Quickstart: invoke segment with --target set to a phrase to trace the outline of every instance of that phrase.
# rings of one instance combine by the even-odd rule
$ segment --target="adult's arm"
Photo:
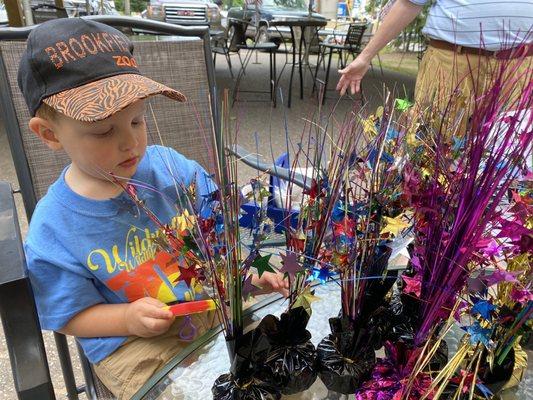
[[[423,8],[424,0],[396,0],[372,39],[362,51],[357,58],[344,69],[339,71],[341,75],[337,87],[341,95],[344,95],[349,86],[352,94],[360,91],[360,83],[363,77],[370,67],[370,62],[378,53],[382,49],[393,39],[397,37],[399,33],[413,21]]]

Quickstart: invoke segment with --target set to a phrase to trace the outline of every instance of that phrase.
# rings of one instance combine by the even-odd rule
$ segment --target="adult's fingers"
[[[358,90],[359,81],[358,83],[358,81],[351,81],[350,84],[350,91],[353,96]]]
[[[349,85],[349,83],[348,79],[343,76],[342,76],[337,85],[337,86],[336,90],[339,91],[341,96],[343,96],[346,92],[347,89]]]

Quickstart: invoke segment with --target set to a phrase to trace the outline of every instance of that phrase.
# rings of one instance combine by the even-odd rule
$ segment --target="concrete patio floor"
[[[307,71],[303,101],[299,98],[297,74],[294,79],[292,108],[288,108],[279,102],[276,108],[271,108],[270,102],[257,102],[253,100],[268,99],[268,94],[241,93],[241,101],[236,102],[232,110],[232,120],[239,124],[239,143],[251,151],[257,148],[267,161],[285,150],[285,121],[287,125],[288,137],[296,143],[302,132],[306,123],[306,119],[317,110],[317,96],[311,94],[312,80]],[[388,71],[381,76],[377,67],[373,71],[369,71],[363,82],[365,96],[368,103],[364,106],[368,110],[374,110],[382,101],[385,86],[403,96],[413,93],[415,78]],[[246,70],[246,74],[241,83],[241,90],[268,90],[268,78],[269,74],[268,55],[259,53],[257,65],[254,55]],[[0,400],[12,400],[16,399],[7,348],[2,329],[0,333]],[[54,388],[58,399],[66,399],[66,394],[52,333],[43,332]],[[6,135],[2,125],[0,133],[0,180],[10,182],[14,188],[18,187],[17,181]],[[233,83],[227,63],[223,57],[218,56],[216,70],[217,81],[220,94],[225,88],[233,89]],[[341,118],[354,107],[354,99],[347,98],[340,101],[336,108],[335,115]],[[27,224],[20,196],[16,195],[20,222],[23,236],[27,230]],[[289,71],[287,66],[280,80],[279,86],[283,96],[287,97]],[[324,109],[326,113],[335,105],[338,94],[332,90],[327,93],[332,99],[327,101]],[[337,68],[332,65],[329,88],[334,88],[338,80]],[[83,382],[80,365],[74,355],[75,374],[79,384]],[[251,169],[243,167],[239,176],[243,180],[254,174]],[[277,70],[279,74],[285,59],[285,54],[277,54]],[[233,70],[236,76],[240,65],[237,57],[232,55]],[[74,341],[69,339],[72,354],[76,354]],[[311,56],[311,63],[316,62],[316,56]],[[356,104],[361,107],[358,99]],[[325,73],[320,71],[321,77]]]

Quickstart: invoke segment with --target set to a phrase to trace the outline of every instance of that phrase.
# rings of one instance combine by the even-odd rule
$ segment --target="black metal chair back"
[[[355,52],[359,52],[363,37],[367,26],[360,24],[351,24],[348,29],[345,41],[345,46],[350,48],[350,50]]]
[[[67,12],[65,8],[55,6],[55,5],[43,3],[44,4],[39,4],[31,7],[32,11],[33,20],[35,24],[39,24],[52,19],[63,18],[67,18],[68,16]]]

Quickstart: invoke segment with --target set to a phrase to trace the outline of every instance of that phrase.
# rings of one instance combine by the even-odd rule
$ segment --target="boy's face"
[[[72,161],[71,173],[78,181],[88,179],[93,185],[98,180],[109,182],[110,178],[109,173],[113,173],[116,177],[131,178],[144,154],[147,146],[147,137],[145,119],[146,104],[143,99],[132,104],[121,111],[104,120],[96,122],[82,122],[60,115],[52,121],[47,121],[57,142],[51,144],[43,135],[38,133],[50,147],[57,149],[64,149]]]

